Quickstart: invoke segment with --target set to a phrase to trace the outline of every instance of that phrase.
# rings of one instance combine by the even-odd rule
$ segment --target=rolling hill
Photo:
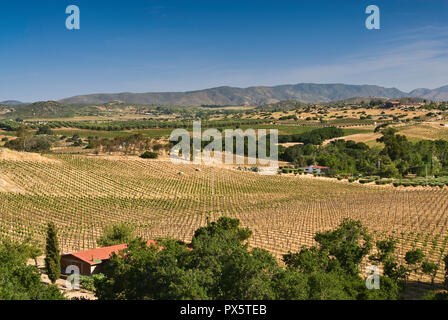
[[[4,101],[2,101],[1,100],[0,105],[19,105],[23,104],[23,102],[15,100],[8,100]]]
[[[371,85],[322,84],[304,83],[293,85],[283,85],[270,87],[266,86],[261,86],[245,88],[229,87],[228,86],[194,91],[180,92],[138,93],[96,94],[82,95],[60,100],[61,103],[68,104],[100,104],[115,100],[123,101],[128,103],[145,104],[176,105],[242,105],[246,104],[253,105],[258,105],[266,103],[272,103],[285,100],[296,100],[304,102],[326,102],[336,100],[341,100],[353,97],[368,97],[373,96],[387,98],[397,98],[409,96],[410,95],[395,88],[387,88]]]
[[[183,105],[242,105],[246,104],[257,105],[268,103],[273,103],[286,100],[294,100],[304,102],[325,102],[341,100],[358,97],[398,98],[407,97],[419,97],[432,100],[448,100],[448,86],[432,90],[428,89],[417,89],[407,93],[394,88],[388,88],[372,85],[321,84],[307,83],[294,84],[296,85],[260,86],[244,88],[231,87],[227,86],[194,91],[180,92],[134,93],[100,94],[81,95],[60,100],[60,102],[67,104],[100,104],[115,100],[138,104]]]
[[[410,95],[414,97],[419,97],[430,100],[438,101],[442,100],[444,101],[448,100],[448,85],[432,90],[424,88],[416,89],[410,92]]]
[[[5,114],[9,117],[32,118],[49,118],[70,117],[74,116],[75,112],[72,107],[63,104],[55,101],[45,101],[40,102],[35,102],[35,103],[16,106],[14,107],[12,112]]]

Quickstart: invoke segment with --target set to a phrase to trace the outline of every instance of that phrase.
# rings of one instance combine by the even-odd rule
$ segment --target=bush
[[[361,179],[358,181],[362,184],[370,183],[375,181],[374,179],[370,178],[368,179]]]
[[[27,242],[17,243],[7,238],[3,238],[0,242],[0,277],[1,281],[0,292],[0,300],[59,300],[64,299],[64,296],[55,285],[46,285],[41,282],[41,274],[39,270],[36,266],[27,264],[27,260],[32,258],[33,247]]]
[[[32,137],[22,138],[18,138],[14,140],[11,140],[5,143],[5,147],[14,150],[18,151],[33,152],[45,152],[50,150],[53,142],[54,138],[46,136],[34,136]]]
[[[93,292],[95,291],[95,287],[94,284],[96,279],[100,280],[104,278],[104,275],[102,274],[96,274],[91,277],[85,276],[81,276],[80,279],[80,284],[83,289]]]
[[[36,133],[36,135],[53,135],[53,131],[51,130],[49,126],[41,126]]]
[[[141,158],[146,159],[154,159],[158,158],[158,154],[154,152],[147,151],[140,155]]]
[[[97,241],[97,244],[102,247],[128,243],[130,241],[134,238],[134,228],[126,223],[121,223],[117,224],[111,225],[104,229],[103,234]]]
[[[392,183],[393,180],[391,179],[384,179],[380,180],[375,180],[375,183],[378,185],[384,185]]]

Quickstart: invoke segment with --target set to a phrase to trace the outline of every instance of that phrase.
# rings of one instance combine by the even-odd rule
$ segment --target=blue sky
[[[272,1],[254,0],[162,1],[140,0],[121,1],[103,0],[19,0],[0,2],[0,100],[13,99],[28,101],[59,99],[79,94],[129,92],[185,91],[226,85],[244,87],[258,85],[273,85],[305,82],[328,83],[371,84],[397,88],[407,91],[420,87],[435,88],[448,84],[448,0],[318,0]],[[69,31],[65,27],[65,8],[72,4],[79,6],[81,13],[81,29]],[[381,10],[381,30],[369,30],[365,29],[366,6],[376,4]]]

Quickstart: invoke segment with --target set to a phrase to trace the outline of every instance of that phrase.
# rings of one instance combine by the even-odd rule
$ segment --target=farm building
[[[121,250],[127,248],[127,244],[121,244],[119,245],[109,246],[90,250],[72,253],[69,253],[61,255],[61,272],[66,274],[67,267],[73,265],[78,267],[81,275],[90,276],[94,274],[101,273],[105,264],[106,266],[112,253],[117,253]],[[147,245],[149,246],[157,243],[155,241],[149,240]]]
[[[311,165],[308,167],[303,168],[304,172],[307,173],[315,173],[319,174],[323,173],[328,174],[330,169],[329,167],[313,165]]]
[[[398,101],[387,101],[384,106],[386,108],[398,107],[402,104]]]

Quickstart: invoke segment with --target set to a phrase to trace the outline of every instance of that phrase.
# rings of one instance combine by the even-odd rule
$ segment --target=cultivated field
[[[379,239],[393,234],[400,239],[399,253],[420,246],[433,261],[440,262],[440,258],[447,251],[448,227],[448,193],[446,188],[398,188],[379,186],[370,186],[296,176],[264,176],[254,173],[221,168],[192,165],[176,165],[167,160],[145,160],[135,157],[98,157],[78,155],[49,155],[36,157],[0,156],[0,233],[16,239],[23,239],[30,236],[44,242],[46,223],[52,220],[59,227],[59,240],[64,252],[94,248],[104,226],[116,222],[123,221],[131,223],[139,235],[150,240],[159,237],[176,237],[189,242],[196,227],[206,224],[207,217],[213,220],[223,215],[237,217],[254,232],[249,245],[266,248],[278,256],[289,251],[298,251],[302,245],[312,245],[314,232],[336,227],[345,217],[361,220]],[[443,262],[436,280],[442,281]]]

